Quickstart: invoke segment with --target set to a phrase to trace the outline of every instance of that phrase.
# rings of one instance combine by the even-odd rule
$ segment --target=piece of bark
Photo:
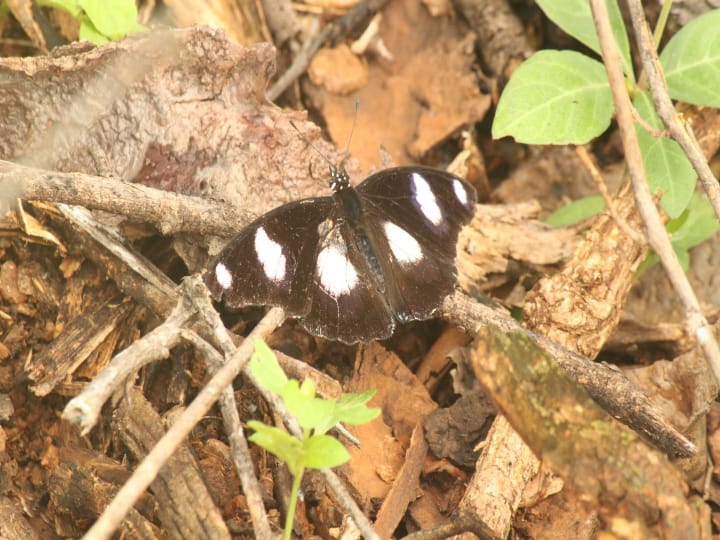
[[[497,411],[487,397],[483,391],[479,390],[461,397],[449,407],[436,410],[429,414],[425,421],[425,427],[427,443],[433,454],[438,457],[446,457],[463,467],[472,467],[476,462],[480,454],[474,447],[486,436],[492,421]]]
[[[603,364],[590,362],[585,358],[523,328],[513,319],[477,302],[473,302],[462,295],[457,293],[446,298],[443,304],[443,314],[461,327],[470,324],[470,328],[477,329],[491,324],[506,332],[522,330],[532,339],[552,354],[557,362],[579,383],[584,386],[593,399],[614,417],[643,435],[671,456],[693,456],[697,451],[695,446],[670,425],[644,394],[619,371]]]
[[[231,538],[227,528],[206,487],[192,453],[185,447],[180,447],[165,465],[151,485],[151,489],[158,503],[158,513],[164,529],[172,536],[184,538]],[[113,425],[123,442],[138,460],[142,459],[164,433],[163,421],[138,390],[131,388],[128,392],[128,397],[113,414]]]
[[[484,64],[489,67],[491,74],[507,80],[517,66],[534,52],[528,40],[525,29],[522,23],[512,10],[506,0],[479,1],[475,0],[454,0],[455,5],[467,20],[469,25],[477,34],[477,47],[481,54]]]
[[[709,373],[706,360],[696,349],[668,361],[657,361],[650,365],[630,368],[624,370],[629,379],[645,392],[653,403],[660,409],[671,424],[691,438],[699,450],[695,456],[675,461],[676,466],[685,473],[688,481],[694,480],[705,474],[710,458],[707,452],[707,414],[718,393],[718,383]]]
[[[294,199],[327,193],[327,164],[322,157],[338,163],[338,151],[320,138],[320,130],[305,122],[303,113],[283,111],[267,101],[264,96],[268,80],[274,71],[275,51],[269,44],[259,44],[247,49],[229,41],[222,32],[200,27],[138,34],[94,49],[80,43],[59,49],[50,57],[0,59],[0,108],[7,113],[0,122],[0,157],[40,168],[113,176],[168,190],[221,199],[258,214]],[[350,173],[359,176],[356,163],[349,159],[345,163]],[[291,120],[320,153],[312,149],[290,124]]]
[[[83,449],[67,447],[61,450],[60,455],[61,462],[52,472],[48,487],[52,510],[55,516],[57,532],[69,536],[79,537],[83,531],[102,511],[111,500],[129,475],[129,471],[125,467],[101,454],[95,454]],[[155,501],[148,496],[129,512],[121,527],[121,533],[133,538],[153,540],[157,538],[157,528],[140,512],[146,512],[152,518],[155,511]]]
[[[490,327],[480,331],[471,355],[476,376],[489,391],[494,402],[543,462],[562,477],[568,488],[565,492],[578,508],[590,508],[599,513],[602,523],[609,524],[616,519],[626,519],[653,536],[673,538],[695,538],[698,534],[696,516],[686,499],[687,487],[679,472],[664,455],[650,448],[626,428],[616,423],[541,349],[520,333],[506,334]]]
[[[459,276],[458,283],[463,290],[482,290],[489,286],[496,287],[515,277],[523,268],[527,271],[541,266],[550,266],[560,264],[569,258],[580,240],[575,228],[553,228],[537,220],[541,208],[534,200],[526,202],[506,205],[478,205],[471,223],[462,229],[458,242],[458,254],[456,262]]]
[[[598,217],[563,270],[551,277],[540,281],[526,298],[525,311],[528,326],[537,332],[554,341],[593,360],[616,327],[620,317],[621,310],[629,293],[635,271],[647,252],[647,247],[636,243],[625,235],[607,211]],[[637,230],[641,228],[629,187],[627,183],[613,202],[617,213],[632,228]]]
[[[0,537],[9,540],[35,540],[40,538],[32,526],[25,517],[24,512],[19,503],[6,496],[0,497]]]
[[[391,538],[406,511],[409,504],[417,497],[420,480],[420,476],[427,451],[427,445],[424,438],[422,428],[419,423],[413,431],[403,464],[397,475],[390,490],[385,498],[377,516],[374,526],[375,530],[381,538]]]
[[[25,364],[25,371],[34,383],[30,388],[37,396],[44,396],[50,393],[57,384],[74,373],[82,363],[108,339],[114,335],[113,345],[117,341],[117,337],[127,316],[133,308],[133,304],[127,301],[122,301],[120,296],[106,298],[103,302],[66,324],[62,333],[58,336],[44,349]],[[112,356],[114,346],[106,354],[105,362]]]

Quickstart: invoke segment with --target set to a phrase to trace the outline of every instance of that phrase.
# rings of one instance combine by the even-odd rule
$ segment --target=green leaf
[[[678,218],[669,222],[665,228],[671,233],[672,246],[681,265],[685,271],[690,267],[690,258],[689,249],[700,244],[715,234],[720,227],[711,204],[704,192],[695,191],[687,208]],[[637,270],[636,276],[660,261],[655,253],[650,253]]]
[[[605,207],[605,202],[601,195],[593,195],[576,200],[560,208],[547,217],[545,221],[549,226],[557,227],[571,225],[595,215],[601,212]]]
[[[290,471],[294,476],[298,474],[302,471],[304,450],[302,441],[299,440],[281,429],[272,426],[268,426],[258,421],[252,420],[247,422],[248,427],[255,431],[255,432],[247,438],[252,442],[265,449],[286,463]]]
[[[38,5],[45,7],[56,8],[65,11],[74,17],[74,18],[78,18],[82,11],[78,5],[77,0],[38,0]]]
[[[600,55],[601,51],[588,0],[536,0],[536,2],[548,18],[569,34],[595,52]],[[623,67],[626,74],[634,79],[630,51],[630,46],[624,22],[616,0],[608,0],[607,5],[613,34],[621,52]]]
[[[78,39],[81,40],[86,40],[99,46],[109,42],[108,38],[99,32],[88,18],[84,15],[79,15],[80,25]]]
[[[530,144],[585,144],[608,129],[613,112],[613,104],[605,69],[602,64],[577,52],[545,50],[536,53],[522,64],[513,74],[499,101],[492,129],[493,138],[512,136],[519,142]]]
[[[660,55],[660,62],[664,71],[669,93],[672,98],[697,105],[720,107],[720,8],[703,14],[689,23],[673,36]]]
[[[288,381],[287,377],[280,366],[274,354],[264,341],[260,339],[255,339],[255,350],[251,358],[249,366],[252,373],[260,385],[267,390],[279,396],[281,396],[284,389]]]
[[[319,434],[309,437],[303,443],[303,454],[302,465],[307,468],[332,468],[347,462],[350,458],[349,454],[343,445],[336,439],[328,435]]]
[[[83,9],[99,32],[112,39],[119,39],[137,28],[137,9],[134,0],[78,0],[78,4]]]
[[[677,250],[687,250],[703,242],[715,234],[720,226],[707,196],[703,193],[695,191],[693,195],[687,210],[687,214],[679,218],[679,223],[677,227],[675,221],[668,223],[668,230],[675,230],[672,234],[672,241],[673,247]]]
[[[318,423],[315,427],[315,433],[321,434],[328,431],[340,422],[355,425],[367,423],[377,417],[381,411],[379,408],[369,408],[365,405],[375,394],[377,390],[369,390],[362,393],[347,393],[342,395],[340,399],[333,403],[333,407],[326,419],[324,423]]]
[[[380,408],[370,408],[365,405],[369,402],[376,393],[375,389],[359,393],[346,393],[336,402],[335,415],[338,422],[354,425],[359,425],[369,422],[379,416],[381,411]]]
[[[650,190],[654,193],[659,189],[663,193],[661,203],[663,208],[672,219],[678,217],[688,205],[695,187],[697,176],[691,164],[678,144],[674,141],[666,137],[654,137],[637,123],[636,130]],[[652,126],[660,130],[663,126],[654,109],[649,92],[640,92],[635,95],[634,104],[641,117]]]
[[[300,387],[297,380],[291,379],[286,385],[281,394],[281,396],[288,410],[297,420],[300,425],[303,429],[312,429],[317,430],[318,426],[325,426],[333,416],[333,412],[336,402],[315,397],[304,392]]]

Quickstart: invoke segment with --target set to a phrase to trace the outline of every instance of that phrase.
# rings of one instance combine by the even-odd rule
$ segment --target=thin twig
[[[246,498],[247,505],[253,525],[253,532],[256,538],[263,540],[272,540],[275,536],[270,528],[263,501],[261,487],[255,475],[254,468],[240,418],[232,386],[230,385],[223,389],[219,402],[222,414],[225,430],[231,446],[231,455]],[[205,340],[193,331],[185,329],[182,333],[183,338],[189,342],[200,352],[213,373],[220,369],[224,362],[223,357]]]
[[[291,65],[266,93],[267,99],[271,101],[275,100],[299,77],[304,73],[318,49],[326,42],[331,42],[350,31],[356,25],[366,20],[373,14],[378,11],[386,4],[388,0],[365,0],[357,4],[343,15],[325,27],[322,31],[307,38],[301,49],[293,61]]]
[[[670,240],[655,206],[648,186],[639,146],[632,118],[631,105],[622,72],[620,57],[609,22],[606,3],[600,0],[591,0],[591,6],[615,105],[616,115],[628,166],[637,208],[645,226],[649,244],[658,256],[674,289],[682,301],[685,310],[687,331],[696,338],[717,380],[720,384],[720,351],[712,330],[704,316],[697,298],[672,248]],[[640,2],[636,0],[628,0],[631,16],[640,54],[650,82],[655,106],[669,131],[686,153],[698,173],[718,216],[720,217],[720,191],[704,157],[677,119],[677,114],[661,82],[662,77]]]
[[[699,177],[700,181],[708,196],[719,219],[720,219],[720,189],[717,178],[713,174],[706,158],[703,154],[691,130],[686,128],[675,108],[668,94],[666,82],[656,52],[653,40],[644,17],[642,5],[639,0],[628,0],[628,5],[630,12],[632,25],[645,75],[647,78],[655,108],[672,138],[681,146]]]
[[[645,244],[645,238],[636,231],[631,228],[625,219],[618,214],[603,178],[593,162],[584,146],[575,146],[575,152],[581,161],[590,174],[598,189],[603,199],[610,214],[615,222],[625,234],[637,243],[641,245]]]
[[[340,504],[350,515],[358,528],[366,539],[378,539],[378,535],[374,531],[371,523],[348,492],[342,483],[331,469],[320,469],[327,484],[334,493],[336,498]],[[208,300],[208,295],[192,295],[196,307],[215,338],[218,342],[226,357],[235,354],[236,349],[224,325]],[[247,363],[243,369],[243,373],[253,384],[265,399],[279,415],[292,434],[299,438],[303,438],[303,433],[295,418],[290,415],[281,399],[258,383]]]
[[[233,205],[214,200],[157,189],[111,177],[102,177],[81,173],[68,173],[32,168],[0,160],[0,190],[22,199],[36,199],[81,206],[90,209],[104,210],[133,220],[152,224],[165,235],[182,232],[191,232],[229,237],[236,233],[240,225],[248,223],[255,217],[246,212],[240,211]]]
[[[279,308],[272,308],[256,326],[235,352],[205,386],[140,464],[83,538],[87,540],[97,540],[110,538],[128,512],[154,479],[165,462],[217,400],[224,388],[230,385],[243,368],[252,353],[254,338],[265,337],[275,329],[285,318],[284,312]]]

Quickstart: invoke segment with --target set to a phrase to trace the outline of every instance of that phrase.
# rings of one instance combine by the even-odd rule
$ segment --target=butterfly
[[[389,338],[397,324],[431,317],[454,287],[456,280],[455,255],[459,231],[472,217],[477,198],[475,189],[465,181],[449,173],[428,167],[410,166],[383,170],[370,176],[353,189],[345,169],[331,167],[329,185],[334,195],[295,201],[274,209],[243,228],[208,265],[205,281],[214,299],[231,308],[253,305],[279,306],[313,335],[349,344]]]

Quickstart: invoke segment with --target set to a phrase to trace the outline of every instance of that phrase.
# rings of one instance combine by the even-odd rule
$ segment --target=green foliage
[[[636,123],[636,131],[642,155],[646,175],[651,192],[655,193],[659,191],[663,194],[661,201],[663,208],[671,218],[678,217],[687,206],[693,193],[697,178],[697,174],[677,142],[667,137],[655,137],[640,125]],[[653,106],[649,92],[638,92],[635,96],[633,103],[641,118],[655,129],[662,131],[663,125]]]
[[[586,0],[537,0],[537,4],[541,8],[548,18],[570,35],[598,54],[602,53],[591,14],[590,3]],[[621,13],[618,6],[617,1],[611,1],[607,4],[612,31],[621,53],[623,66],[626,76],[633,78],[633,71],[628,37]]]
[[[597,60],[570,51],[539,51],[522,64],[513,74],[499,101],[493,126],[493,137],[511,136],[520,142],[530,144],[585,144],[606,130],[612,118],[613,110],[605,68]],[[666,77],[670,97],[701,106],[720,107],[720,9],[703,14],[685,26],[669,42],[660,55],[660,62]],[[661,205],[671,218],[677,218],[685,212],[696,212],[698,207],[690,204],[696,184],[697,175],[679,145],[668,137],[653,135],[636,123],[638,138],[651,192],[662,194]],[[548,17],[562,29],[598,54],[600,50],[588,2],[584,0],[538,0],[538,4]],[[648,93],[637,86],[632,72],[627,34],[616,0],[607,0],[613,33],[621,51],[627,86],[638,114],[648,124],[662,132],[663,127]],[[591,200],[573,203],[572,207],[560,210],[551,216],[552,223],[567,223],[573,214],[583,219],[596,203]],[[687,220],[697,226],[706,222],[706,216]],[[695,238],[707,238],[705,232],[711,228],[707,225]],[[687,249],[680,249],[681,255],[687,259]]]
[[[333,427],[340,422],[357,425],[369,422],[380,414],[380,410],[366,405],[376,392],[373,390],[355,394],[351,393],[345,394],[338,400],[330,400],[317,397],[314,383],[309,379],[302,382],[287,378],[269,347],[259,338],[255,343],[255,351],[250,361],[250,369],[258,384],[281,398],[287,409],[296,419],[303,431],[303,438],[299,439],[278,428],[266,425],[258,421],[248,421],[247,425],[255,431],[248,439],[270,452],[286,463],[294,478],[293,489],[285,527],[285,538],[289,538],[294,516],[294,510],[301,478],[306,468],[328,468],[340,465],[349,460],[349,454],[343,445],[335,438],[326,434]]]
[[[38,5],[60,9],[68,13],[80,22],[79,38],[88,40],[98,45],[103,44],[110,40],[117,40],[132,32],[145,31],[145,27],[137,23],[137,9],[134,0],[39,0]]]
[[[567,226],[591,217],[597,214],[603,210],[605,206],[605,202],[600,194],[592,196],[585,197],[572,202],[560,208],[550,215],[545,221],[549,225],[556,227]]]
[[[660,55],[660,62],[664,71],[670,96],[675,99],[701,106],[720,107],[720,9],[715,9],[700,16],[689,23],[673,36]]]
[[[672,246],[684,270],[689,269],[689,249],[703,242],[717,232],[720,226],[709,201],[704,193],[695,192],[686,210],[679,216],[668,223],[667,229],[671,234]],[[652,252],[639,268],[638,273],[648,268],[658,262],[658,256]]]
[[[516,70],[502,94],[498,104],[492,130],[493,137],[497,138],[510,135],[520,142],[531,144],[584,144],[603,133],[609,126],[613,110],[613,103],[605,70],[602,63],[576,52],[547,50],[537,52]]]

